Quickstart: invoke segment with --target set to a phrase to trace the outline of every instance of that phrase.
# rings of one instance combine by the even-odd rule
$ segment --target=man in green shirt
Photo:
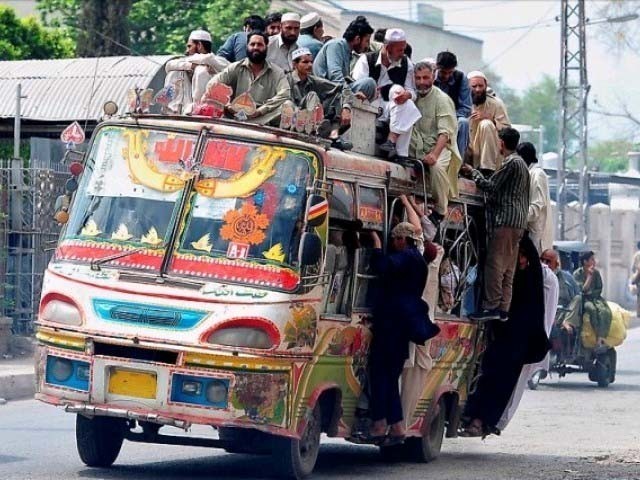
[[[283,70],[276,66],[271,64],[266,60],[268,37],[262,32],[248,32],[247,45],[247,58],[231,64],[211,80],[207,86],[207,90],[216,83],[222,83],[233,89],[232,100],[244,93],[249,93],[256,105],[255,111],[247,114],[248,120],[255,123],[264,124],[277,123],[281,106],[291,96],[290,87]],[[232,117],[238,116],[239,110],[233,104],[225,105],[225,113]]]
[[[457,178],[461,160],[456,141],[457,135],[457,122],[454,103],[449,96],[433,85],[434,81],[434,74],[433,67],[425,62],[418,62],[414,67],[415,82],[417,94],[415,104],[422,116],[413,126],[410,148],[410,156],[422,162],[430,168],[431,192],[436,201],[435,209],[436,217],[441,218],[446,215],[449,197],[458,197]]]

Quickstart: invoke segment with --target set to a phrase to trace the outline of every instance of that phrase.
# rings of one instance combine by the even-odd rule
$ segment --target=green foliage
[[[557,80],[548,75],[544,75],[542,79],[525,90],[520,99],[519,109],[513,112],[511,118],[514,123],[525,124],[537,127],[541,125],[544,127],[544,151],[557,151],[558,147],[558,134],[561,111],[559,101]]]
[[[0,59],[7,60],[68,58],[73,56],[74,50],[74,42],[66,29],[45,28],[35,17],[29,17],[22,19],[18,18],[12,8],[0,5]]]
[[[199,28],[207,29],[212,35],[214,51],[219,47],[230,33],[241,30],[243,19],[250,14],[264,15],[270,5],[270,0],[193,0],[178,2],[171,0],[133,0],[128,19],[130,34],[130,46],[133,53],[140,54],[175,54],[184,52],[186,39],[190,31]],[[82,10],[82,0],[38,0],[38,7],[47,25],[63,25],[77,32]]]
[[[591,144],[589,147],[589,153],[588,157],[589,166],[595,169],[606,172],[613,173],[626,171],[628,164],[628,160],[627,153],[638,149],[638,144],[635,145],[627,139],[614,139]]]

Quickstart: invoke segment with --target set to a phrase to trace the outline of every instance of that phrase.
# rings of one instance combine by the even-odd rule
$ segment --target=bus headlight
[[[42,321],[76,326],[80,326],[82,323],[82,316],[80,311],[74,304],[55,298],[42,303],[39,316]]]
[[[51,373],[55,380],[59,382],[65,382],[70,379],[73,372],[73,365],[71,361],[63,358],[57,357],[53,362],[51,369]]]
[[[260,328],[252,327],[232,326],[234,327],[225,327],[215,330],[207,339],[208,343],[226,346],[262,349],[271,349],[274,345],[274,341],[268,332]]]
[[[209,402],[216,404],[226,402],[227,398],[227,387],[225,383],[217,380],[213,380],[208,384],[206,391],[206,397]]]

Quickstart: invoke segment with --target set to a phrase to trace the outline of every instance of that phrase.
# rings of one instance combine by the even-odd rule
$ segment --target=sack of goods
[[[604,341],[607,346],[614,347],[621,345],[626,338],[632,313],[613,302],[607,302],[612,314],[611,326],[608,334]],[[588,349],[595,348],[597,342],[597,338],[594,330],[589,320],[585,316],[581,331],[581,338],[583,346]]]

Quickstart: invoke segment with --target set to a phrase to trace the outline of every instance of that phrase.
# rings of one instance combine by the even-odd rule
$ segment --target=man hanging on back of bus
[[[211,80],[207,86],[207,90],[219,82],[232,88],[232,100],[245,93],[249,94],[252,102],[255,102],[255,109],[250,109],[246,116],[249,121],[261,124],[276,122],[280,115],[280,110],[283,103],[290,98],[290,87],[283,70],[266,60],[268,38],[266,34],[254,31],[247,34],[248,39],[247,48],[247,58],[241,61],[233,63]],[[225,106],[225,114],[231,117],[238,118],[242,117],[240,108],[232,103]],[[206,92],[203,101],[207,102]]]
[[[507,321],[512,295],[512,286],[518,252],[518,245],[527,225],[530,181],[528,169],[523,159],[516,152],[520,136],[517,130],[510,128],[505,128],[499,132],[500,152],[505,158],[500,168],[488,179],[479,171],[464,163],[460,172],[471,177],[479,188],[486,193],[486,214],[488,218],[488,240],[484,271],[482,309],[468,317],[477,321],[498,320]]]

